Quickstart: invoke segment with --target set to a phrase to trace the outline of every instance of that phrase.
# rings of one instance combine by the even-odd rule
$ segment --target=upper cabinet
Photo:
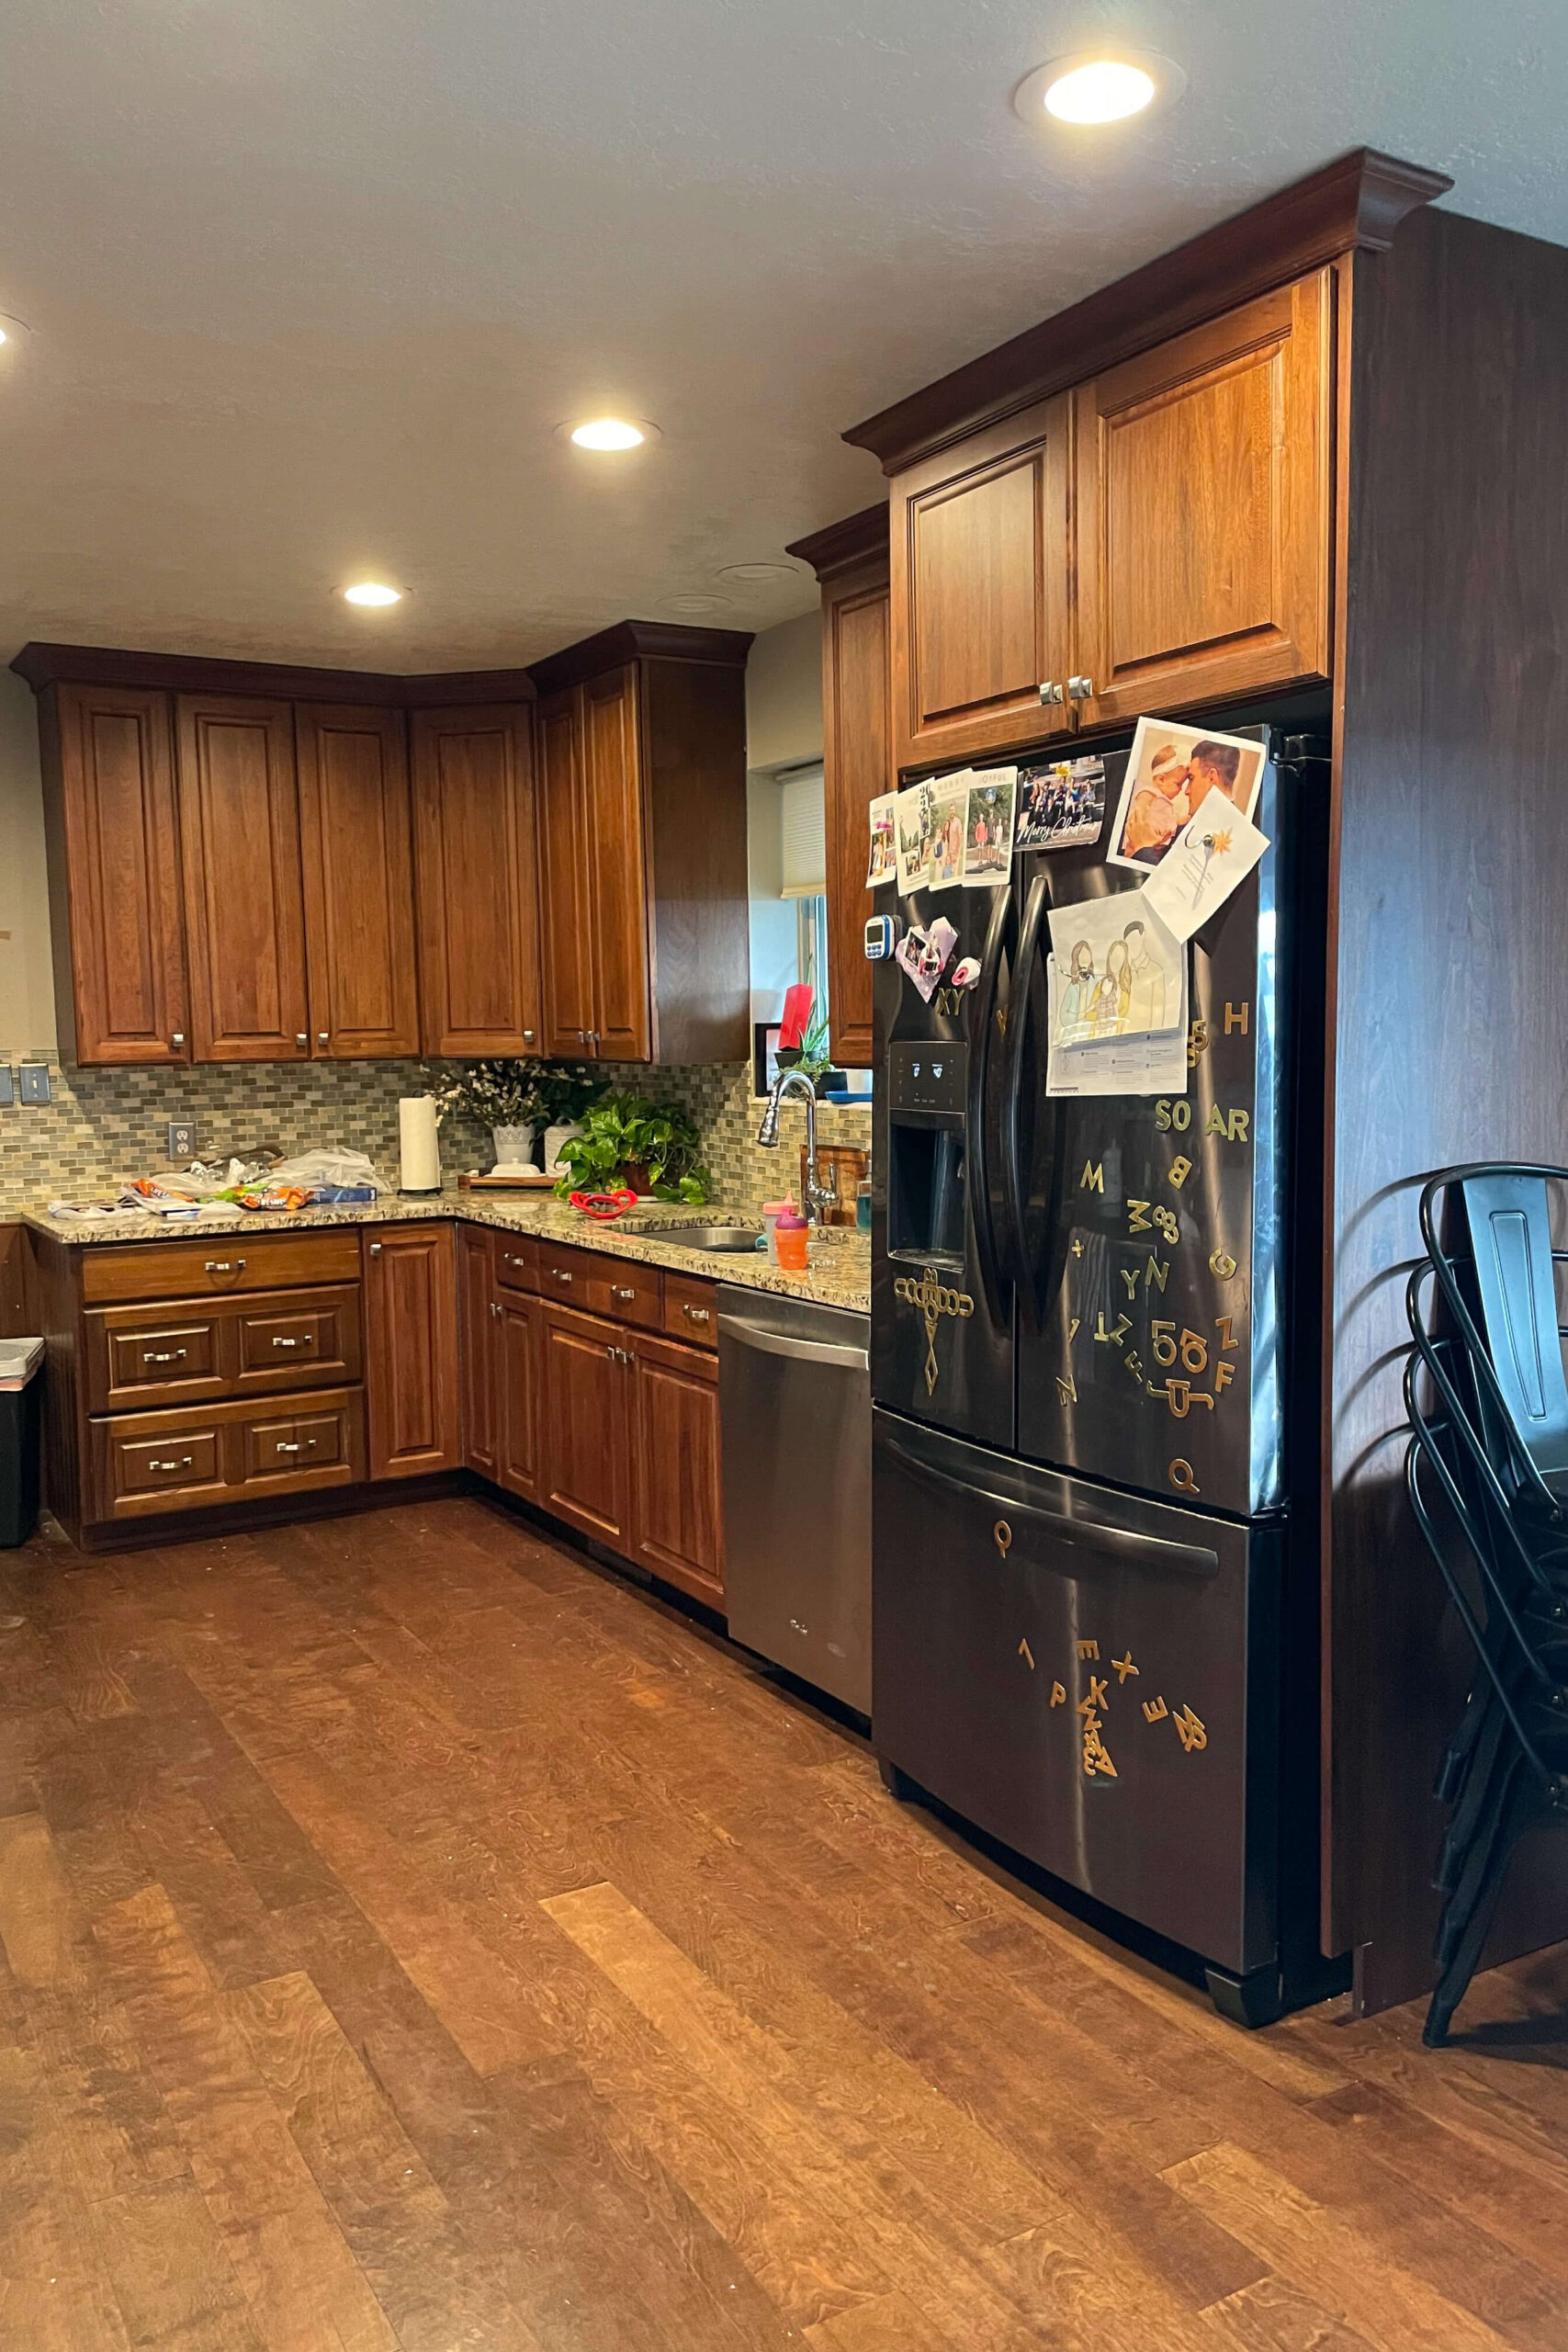
[[[299,820],[304,880],[310,1031],[315,1054],[346,1057],[412,1055],[420,1047],[419,1002],[414,948],[413,865],[409,776],[402,714],[362,706],[296,706]]]
[[[864,923],[873,908],[865,888],[871,800],[893,787],[890,695],[888,510],[885,502],[794,545],[787,550],[817,570],[822,594],[823,718],[829,1026],[830,1047],[835,1060],[852,1068],[867,1068],[873,1060],[873,971],[864,956]]]
[[[1333,314],[1331,273],[1322,269],[1096,378],[1075,394],[1075,465],[1077,557],[1074,665],[1092,692],[1080,705],[1083,722],[1123,720],[1144,711],[1225,698],[1326,673],[1329,664],[1329,509]]]
[[[900,472],[894,482],[891,539],[893,711],[896,763],[900,767],[946,761],[1044,737],[1070,727],[1069,503],[1071,403],[1062,395]]]
[[[305,965],[304,893],[292,707],[288,703],[229,695],[183,695],[176,698],[177,784],[194,1053],[201,1060],[304,1059],[311,1053]]]
[[[92,1064],[178,1064],[191,1058],[170,709],[164,694],[133,687],[66,684],[47,688],[39,711],[57,1009],[62,1050],[67,1058]]]
[[[489,1057],[536,1054],[544,1051],[540,981],[538,862],[529,706],[513,705],[415,710],[410,722],[416,829],[420,956],[425,1051],[437,1055]]]
[[[578,1058],[690,1063],[744,1059],[750,1047],[744,696],[745,633],[626,623],[533,668],[539,701],[546,1039],[548,1053]]]

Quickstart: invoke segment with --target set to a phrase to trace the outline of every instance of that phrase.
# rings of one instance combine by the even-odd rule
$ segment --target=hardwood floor
[[[1480,1981],[1450,2052],[1423,2053],[1413,2009],[1355,2025],[1340,2003],[1250,2038],[1219,2021],[1197,1994],[1124,1958],[886,1797],[864,1746],[765,1682],[722,1643],[480,1502],[459,1500],[88,1562],[61,1546],[1,1555],[0,1705],[0,2346],[7,2352],[1022,2352],[1027,2346],[1195,2352],[1562,2352],[1568,2340],[1568,1981],[1560,1954]]]

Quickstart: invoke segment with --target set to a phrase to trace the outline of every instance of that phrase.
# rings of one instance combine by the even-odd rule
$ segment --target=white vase
[[[496,1158],[492,1174],[513,1175],[531,1167],[535,1130],[531,1124],[513,1126],[498,1126],[491,1129],[491,1139]]]
[[[558,1178],[569,1172],[559,1160],[560,1148],[570,1139],[581,1134],[582,1130],[581,1123],[551,1125],[546,1130],[544,1143],[544,1165],[546,1173]]]

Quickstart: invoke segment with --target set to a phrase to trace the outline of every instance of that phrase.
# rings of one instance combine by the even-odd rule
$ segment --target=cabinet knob
[[[383,1245],[378,1241],[374,1241],[368,1245],[369,1254],[374,1255],[381,1254]]]
[[[309,1040],[308,1033],[296,1033],[296,1044],[302,1046],[308,1046]]]
[[[591,1030],[588,1034],[588,1043],[595,1047],[601,1040],[601,1034]]]
[[[1073,675],[1067,682],[1067,691],[1069,698],[1076,702],[1092,698],[1094,692],[1093,681],[1089,678],[1082,675]]]
[[[587,1044],[588,1040],[588,1033],[583,1029],[580,1028],[578,1035],[579,1035],[580,1044]]]
[[[535,1037],[535,1031],[530,1028],[526,1028],[522,1032],[525,1042],[532,1042]]]
[[[324,1046],[330,1043],[330,1032],[322,1031],[318,1034],[318,1042]]]
[[[1040,684],[1038,689],[1040,702],[1043,705],[1062,705],[1065,700],[1065,690],[1060,682],[1045,681]]]
[[[502,1309],[499,1303],[492,1301],[490,1304],[490,1311],[492,1317],[499,1318],[502,1313]]]
[[[177,1032],[171,1036],[171,1045],[175,1047],[182,1047],[186,1042],[185,1033]]]

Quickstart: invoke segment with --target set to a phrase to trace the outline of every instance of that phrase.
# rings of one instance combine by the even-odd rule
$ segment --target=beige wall
[[[756,636],[750,651],[746,675],[747,716],[747,763],[750,771],[773,771],[820,757],[823,750],[820,616],[816,609]]]
[[[34,697],[25,684],[7,671],[0,671],[0,1057],[16,1057],[49,1049],[56,1040],[41,797]]]

